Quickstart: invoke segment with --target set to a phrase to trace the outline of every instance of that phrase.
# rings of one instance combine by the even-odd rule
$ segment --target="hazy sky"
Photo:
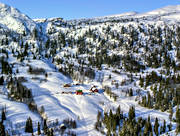
[[[125,12],[134,11],[141,12],[145,12],[149,11],[166,6],[171,5],[176,5],[180,4],[180,0],[0,0],[1,3],[5,3],[9,5],[19,9],[22,12],[32,18],[42,18],[57,17],[61,17],[65,19],[85,18],[102,16],[109,15],[119,14]]]

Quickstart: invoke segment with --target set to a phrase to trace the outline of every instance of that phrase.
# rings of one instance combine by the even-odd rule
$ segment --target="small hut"
[[[89,90],[94,93],[95,92],[99,92],[97,88],[94,86]]]
[[[83,91],[81,90],[76,90],[76,95],[82,95],[83,93]]]
[[[64,84],[65,89],[66,88],[71,87],[71,85],[69,84]]]

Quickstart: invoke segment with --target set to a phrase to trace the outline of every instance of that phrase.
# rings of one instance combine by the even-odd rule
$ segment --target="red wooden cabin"
[[[76,90],[76,95],[82,95],[83,93],[83,91],[81,90]]]

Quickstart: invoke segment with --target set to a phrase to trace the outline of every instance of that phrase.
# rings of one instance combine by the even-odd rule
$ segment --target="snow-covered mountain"
[[[70,21],[78,24],[79,22],[83,22],[87,21],[92,22],[105,22],[113,20],[120,21],[123,19],[132,19],[147,20],[160,21],[158,20],[167,21],[173,21],[179,22],[180,20],[180,5],[176,5],[172,6],[169,6],[155,10],[149,12],[143,13],[133,12],[129,12],[115,15],[111,15],[102,17],[91,18],[87,19],[82,19],[72,20]]]
[[[176,125],[176,110],[180,101],[180,96],[179,92],[180,88],[180,50],[179,46],[180,42],[180,6],[170,6],[145,13],[130,12],[121,14],[86,19],[66,20],[60,18],[38,19],[33,20],[16,9],[4,4],[0,4],[0,105],[0,109],[5,112],[6,118],[1,114],[4,121],[5,130],[11,135],[29,135],[24,131],[32,131],[32,129],[28,130],[24,127],[29,127],[27,119],[31,117],[34,135],[38,135],[40,126],[41,133],[47,133],[57,135],[65,135],[96,136],[116,134],[123,135],[127,134],[132,135],[138,135],[148,133],[154,135],[157,133],[162,134],[169,133],[169,135],[175,135]],[[135,115],[129,113],[131,106],[135,106]],[[2,124],[0,121],[0,133],[3,133]],[[154,129],[155,124],[156,124],[160,130]],[[45,130],[45,122],[49,129]],[[157,124],[158,117],[159,127]],[[81,89],[83,94],[81,96]]]
[[[177,6],[169,6],[155,10],[145,13],[137,14],[137,17],[151,17],[158,16],[158,18],[156,19],[163,20],[169,20],[174,21],[172,20],[179,21],[180,21],[180,5],[175,5]]]
[[[19,10],[4,4],[0,3],[0,24],[2,24],[11,30],[15,31],[15,32],[23,34],[24,32],[27,33],[32,32],[37,26],[35,22],[27,16],[21,13]]]
[[[155,10],[145,13],[146,16],[146,14],[153,15],[161,15],[159,16],[166,14],[166,15],[169,14],[169,15],[176,14],[180,12],[180,5],[175,5],[177,6],[169,6]]]

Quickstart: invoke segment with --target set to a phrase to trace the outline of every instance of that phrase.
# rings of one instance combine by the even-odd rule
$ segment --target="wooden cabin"
[[[94,93],[95,92],[99,92],[99,90],[95,87],[93,87],[89,90]]]
[[[83,93],[83,91],[81,90],[76,90],[76,95],[82,95]]]
[[[67,88],[72,86],[69,84],[64,84],[63,88],[64,87]]]

